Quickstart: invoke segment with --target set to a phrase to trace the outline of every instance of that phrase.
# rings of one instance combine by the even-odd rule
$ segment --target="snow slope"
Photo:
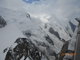
[[[19,37],[24,37],[20,30],[17,28],[15,24],[7,24],[9,25],[5,25],[7,26],[3,28],[0,28],[0,60],[4,60],[5,56],[5,54],[3,52],[4,49],[11,46],[12,45],[14,45],[14,41]]]

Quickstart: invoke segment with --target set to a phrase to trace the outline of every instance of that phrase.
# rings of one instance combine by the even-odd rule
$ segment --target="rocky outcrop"
[[[27,57],[31,60],[41,60],[42,56],[42,52],[38,50],[34,44],[29,40],[31,39],[23,38],[19,38],[17,39],[15,40],[17,41],[13,42],[17,44],[14,48],[10,47],[6,50],[8,50],[6,56],[5,55],[5,60],[20,60],[24,55],[24,59],[22,60],[26,60],[27,58]],[[5,50],[5,49],[4,48],[4,50]]]
[[[50,33],[55,35],[57,38],[61,39],[58,32],[56,31],[51,27],[50,27],[49,31]]]
[[[0,17],[0,28],[4,27],[6,24],[7,26],[7,24],[3,17],[1,15]]]
[[[54,45],[54,42],[53,41],[49,36],[48,34],[46,37],[45,35],[45,39],[51,44]]]

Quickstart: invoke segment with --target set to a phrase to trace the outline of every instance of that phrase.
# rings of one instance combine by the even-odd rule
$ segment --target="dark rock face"
[[[31,17],[29,13],[26,13],[26,18],[30,19],[31,21]]]
[[[31,37],[32,35],[31,31],[23,31],[23,34],[28,37]]]
[[[45,39],[51,44],[54,45],[54,43],[50,37],[49,36],[48,34],[46,37],[45,35]]]
[[[80,18],[75,18],[75,19],[80,25]]]
[[[3,17],[1,15],[0,17],[0,28],[4,27],[6,24],[7,26],[7,24]]]
[[[49,31],[50,33],[55,35],[57,38],[61,39],[58,32],[56,31],[51,27],[50,26]]]
[[[75,25],[71,22],[69,20],[69,23],[73,32],[75,31],[76,27],[76,25]]]
[[[30,60],[41,60],[42,54],[41,56],[42,53],[33,45],[29,39],[25,38],[19,38],[13,43],[17,43],[17,45],[13,48],[11,47],[9,48],[7,53],[5,57],[5,60],[20,60],[24,55],[24,60],[26,60],[27,56]]]

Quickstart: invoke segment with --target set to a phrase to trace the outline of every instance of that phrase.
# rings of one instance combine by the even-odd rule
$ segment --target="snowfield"
[[[4,60],[5,56],[5,52],[4,54],[3,51],[5,48],[12,46],[10,45],[14,45],[14,41],[19,37],[24,37],[24,36],[21,32],[16,26],[15,24],[7,24],[9,25],[5,25],[7,26],[3,28],[0,28],[0,45],[1,43],[0,48],[0,60]]]

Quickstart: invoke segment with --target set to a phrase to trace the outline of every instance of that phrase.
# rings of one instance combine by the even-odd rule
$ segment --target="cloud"
[[[41,0],[37,2],[35,2],[31,4],[27,3],[22,0],[0,0],[0,6],[15,10],[19,10],[17,11],[21,10],[22,11],[26,11],[30,13],[31,14],[33,14],[41,17],[42,14],[42,17],[45,13],[45,15],[49,15],[54,17],[54,16],[58,18],[58,19],[63,21],[73,19],[76,17],[79,17],[80,15],[80,0]]]
[[[27,7],[23,8],[30,12],[34,14],[42,14],[40,13],[44,14],[42,13],[52,15],[57,17],[58,19],[63,20],[63,19],[66,20],[74,19],[75,17],[79,17],[80,15],[80,0],[56,0],[58,1],[54,0],[41,0],[41,1],[37,3],[29,4],[26,3]]]
[[[59,11],[62,12],[60,13],[64,15],[62,16],[66,16],[64,17],[68,18],[73,16],[74,17],[78,15],[79,13],[80,15],[80,6],[79,8],[80,4],[80,2],[79,4],[80,0],[59,0],[56,5],[58,6],[57,10],[60,9]]]

